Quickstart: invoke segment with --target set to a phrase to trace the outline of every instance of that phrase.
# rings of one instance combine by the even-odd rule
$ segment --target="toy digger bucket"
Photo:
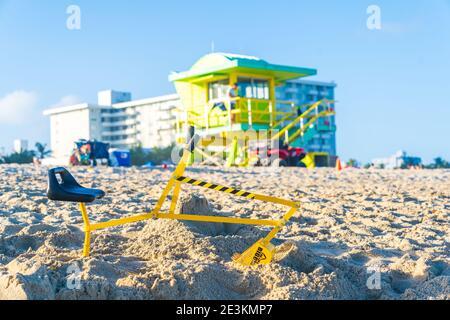
[[[242,265],[247,266],[251,266],[263,264],[268,264],[271,262],[275,252],[275,246],[269,242],[270,243],[265,243],[264,239],[260,239],[242,254],[235,254],[233,257],[233,261]]]
[[[267,240],[267,238],[259,240],[243,253],[241,254],[236,254],[232,257],[233,261],[242,265],[247,266],[263,265],[268,264],[273,261],[277,262],[282,260],[287,257],[292,250],[296,247],[294,242],[285,242],[279,246],[276,247]]]

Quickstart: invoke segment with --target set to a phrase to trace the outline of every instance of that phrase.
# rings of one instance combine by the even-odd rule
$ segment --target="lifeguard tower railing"
[[[202,106],[195,106],[190,110],[186,109],[178,111],[176,115],[176,123],[177,141],[184,141],[186,127],[195,126],[199,129],[199,134],[206,136],[212,134],[217,134],[229,131],[238,131],[251,129],[260,130],[267,130],[276,131],[272,138],[280,138],[283,134],[285,141],[293,141],[303,135],[315,123],[325,129],[334,130],[334,124],[330,117],[335,115],[333,106],[334,101],[326,99],[300,106],[290,101],[277,101],[276,106],[269,100],[246,98],[239,97],[220,101],[212,101]],[[214,105],[221,102],[225,106],[226,111],[214,107]],[[201,110],[205,111],[201,114],[194,110]],[[318,120],[329,118],[321,123]],[[277,111],[281,109],[286,109],[289,111]],[[283,105],[288,108],[279,108]],[[299,109],[304,112],[298,112]]]

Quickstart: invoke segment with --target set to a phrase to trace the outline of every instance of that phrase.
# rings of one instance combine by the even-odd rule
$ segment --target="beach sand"
[[[242,252],[267,233],[268,229],[257,227],[194,226],[176,221],[146,221],[93,233],[92,257],[81,259],[83,239],[82,219],[76,204],[47,201],[46,195],[46,167],[0,165],[0,299],[450,299],[449,247],[450,243],[450,170],[405,171],[348,169],[339,173],[331,169],[306,170],[294,168],[272,169],[264,168],[246,169],[190,168],[186,174],[207,181],[302,202],[302,207],[273,242],[277,245],[287,242],[294,244],[294,248],[284,260],[265,266],[248,268],[237,265],[230,260],[234,252]],[[74,168],[70,171],[86,187],[100,188],[108,192],[105,198],[88,207],[91,220],[98,222],[151,211],[170,176],[170,171],[141,169]],[[183,186],[183,198],[197,194],[206,198],[212,210],[218,214],[250,218],[278,218],[287,208],[256,201],[252,201],[190,186]]]

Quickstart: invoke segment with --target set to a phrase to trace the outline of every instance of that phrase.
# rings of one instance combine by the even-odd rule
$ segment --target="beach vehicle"
[[[266,226],[272,228],[265,238],[259,240],[243,253],[233,255],[232,259],[237,263],[247,266],[270,263],[275,255],[278,260],[291,250],[292,246],[285,246],[281,248],[277,248],[270,242],[297,211],[300,207],[300,203],[289,200],[255,193],[200,180],[184,176],[185,169],[197,145],[201,139],[198,135],[194,135],[194,129],[191,127],[181,160],[172,175],[155,206],[151,212],[115,220],[91,224],[88,216],[86,203],[91,203],[106,196],[103,190],[83,188],[65,168],[58,168],[50,169],[48,173],[48,184],[47,195],[50,200],[79,203],[81,213],[83,218],[85,230],[85,238],[83,256],[87,258],[90,254],[91,233],[94,231],[145,220],[158,219],[220,223]],[[201,188],[205,188],[237,197],[244,198],[250,201],[259,201],[268,202],[288,207],[288,211],[279,219],[268,220],[240,218],[219,216],[208,216],[192,214],[176,214],[175,209],[177,205],[181,188],[183,184],[189,185]],[[169,212],[162,212],[163,204],[171,192],[172,197]]]
[[[307,164],[302,161],[307,155],[303,148],[294,148],[289,146],[285,146],[282,148],[272,148],[265,146],[250,149],[249,164],[251,166],[261,166],[284,167],[307,167]]]
[[[97,141],[78,140],[80,141],[75,142],[75,147],[70,157],[70,164],[74,166],[82,166],[97,165],[98,160],[103,161],[101,160],[109,161],[110,156],[108,151],[109,149],[109,144]]]
[[[102,164],[114,167],[131,167],[131,155],[130,150],[124,149],[110,148],[110,144],[97,141],[78,140],[75,144],[76,146],[72,152],[69,163],[73,166],[96,166],[99,160]]]
[[[234,166],[251,166],[250,158],[256,154],[252,154],[248,145],[256,141],[271,147],[274,152],[282,148],[272,147],[276,142],[280,145],[286,144],[295,149],[303,149],[307,155],[301,165],[310,168],[317,166],[334,166],[336,157],[331,150],[323,150],[312,146],[321,145],[320,141],[324,141],[335,134],[335,102],[318,95],[315,102],[302,105],[297,105],[291,101],[276,99],[276,87],[290,80],[316,75],[315,69],[272,64],[257,57],[224,53],[212,53],[201,58],[187,71],[174,73],[168,78],[174,83],[183,105],[178,109],[176,124],[177,142],[182,143],[186,129],[191,125],[195,126],[204,143],[200,144],[195,152],[195,160],[203,164]],[[289,156],[279,151],[280,160],[275,162],[283,166],[292,162]]]

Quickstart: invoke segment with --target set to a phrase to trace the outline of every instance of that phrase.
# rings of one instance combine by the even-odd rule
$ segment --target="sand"
[[[275,239],[274,244],[292,243],[293,249],[286,258],[270,265],[247,268],[235,264],[230,260],[234,252],[241,252],[267,233],[267,229],[258,227],[195,225],[174,221],[147,221],[94,233],[91,258],[80,258],[83,240],[82,219],[76,204],[51,202],[46,199],[46,167],[0,165],[0,299],[450,299],[449,245],[450,241],[450,171],[439,170],[433,171],[345,170],[339,174],[331,169],[306,170],[293,168],[283,169],[240,169],[194,168],[188,170],[188,175],[209,181],[303,202],[302,210]],[[150,211],[169,178],[170,171],[141,169],[77,168],[70,170],[84,186],[104,189],[108,193],[106,198],[88,207],[92,221],[98,222]],[[279,217],[285,208],[264,203],[237,198],[186,185],[183,194],[183,202],[195,195],[198,202],[184,204],[184,211],[197,203],[213,213],[251,218]]]

